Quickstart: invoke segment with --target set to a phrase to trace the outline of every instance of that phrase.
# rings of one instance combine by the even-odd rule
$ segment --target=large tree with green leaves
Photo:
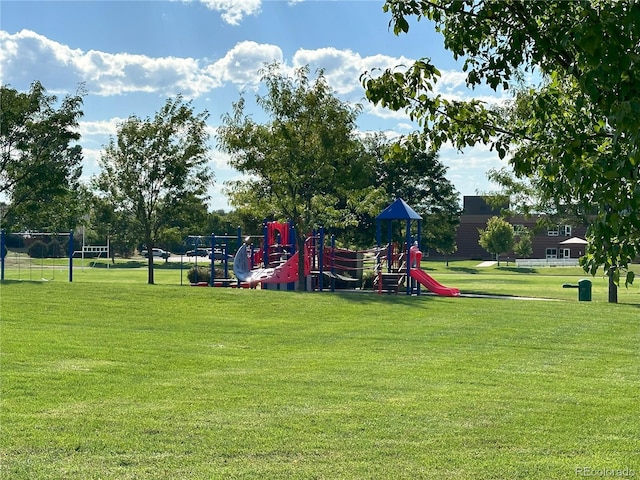
[[[357,217],[357,226],[345,229],[345,234],[356,246],[369,247],[375,238],[376,216],[387,206],[397,198],[402,198],[418,213],[423,217],[422,237],[424,246],[448,253],[455,250],[455,232],[459,223],[460,211],[459,196],[453,185],[446,177],[447,169],[440,161],[437,154],[425,146],[420,135],[412,134],[391,141],[382,134],[374,134],[363,138],[364,156],[368,169],[368,187],[353,193],[345,202],[345,207]],[[399,234],[398,238],[404,238],[404,234]]]
[[[640,253],[640,71],[637,64],[640,57],[640,4],[632,1],[566,1],[388,0],[383,8],[392,14],[391,24],[396,34],[409,31],[409,17],[428,19],[444,37],[444,46],[457,58],[464,59],[467,86],[487,85],[492,88],[515,89],[514,101],[506,108],[494,107],[478,100],[465,101],[451,100],[433,92],[440,73],[427,57],[406,68],[367,73],[362,78],[370,100],[396,110],[404,109],[421,124],[434,149],[449,141],[460,148],[480,143],[490,144],[502,158],[508,157],[517,176],[534,178],[537,186],[558,206],[572,206],[576,212],[593,213],[588,234],[589,246],[581,265],[594,275],[602,265],[614,275]],[[540,87],[523,88],[522,77],[532,73],[540,78]],[[627,283],[634,279],[628,272]]]
[[[8,86],[0,86],[0,195],[7,198],[8,208],[3,211],[17,228],[66,230],[74,227],[80,215],[78,205],[82,204],[82,195],[77,194],[82,167],[82,149],[79,143],[80,137],[78,123],[83,114],[82,109],[84,91],[82,87],[74,94],[61,98],[48,94],[40,82],[34,82],[28,92],[20,92]]]
[[[93,181],[98,191],[113,207],[116,214],[130,213],[133,217],[132,227],[149,252],[156,246],[166,230],[172,227],[171,219],[179,214],[185,201],[192,201],[194,196],[205,198],[213,180],[213,174],[208,166],[209,156],[208,134],[206,128],[207,112],[196,113],[190,102],[185,102],[181,96],[167,100],[165,105],[151,118],[142,119],[132,115],[118,127],[117,138],[111,140],[102,153],[100,161],[101,172]],[[153,255],[149,255],[148,284],[154,284]]]
[[[297,249],[302,252],[306,235],[314,228],[321,225],[330,226],[343,220],[343,212],[337,208],[338,200],[353,188],[361,186],[363,180],[360,143],[356,137],[356,119],[360,109],[339,100],[330,88],[322,71],[319,71],[315,80],[309,79],[309,67],[298,68],[293,76],[286,75],[279,64],[270,64],[263,71],[262,81],[266,87],[266,94],[257,96],[257,102],[270,119],[264,124],[257,123],[244,112],[244,97],[234,104],[233,112],[224,116],[217,134],[220,148],[231,155],[230,165],[246,175],[246,179],[230,183],[228,187],[231,204],[242,211],[251,211],[253,215],[292,221],[296,227]],[[299,290],[304,289],[304,258],[299,255]]]
[[[461,212],[459,196],[453,185],[446,177],[447,169],[439,159],[437,154],[430,150],[419,135],[411,134],[392,144],[383,164],[379,165],[378,180],[384,187],[389,196],[403,198],[418,213],[423,217],[422,243],[427,247],[433,248],[445,254],[455,252],[455,238]]]

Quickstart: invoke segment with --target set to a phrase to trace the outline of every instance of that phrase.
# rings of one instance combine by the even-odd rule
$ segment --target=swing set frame
[[[72,231],[64,233],[34,232],[19,232],[14,234],[24,237],[22,238],[45,237],[68,237],[68,247],[67,251],[68,257],[68,281],[73,282],[73,262],[74,248],[73,244],[74,240],[74,236]],[[5,257],[4,253],[6,246],[6,233],[4,230],[0,230],[0,281],[5,281]],[[45,280],[43,275],[44,269],[44,257],[41,258],[41,272],[42,280]]]

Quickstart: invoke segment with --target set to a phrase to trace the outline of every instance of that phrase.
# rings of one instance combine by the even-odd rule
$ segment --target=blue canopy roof
[[[422,217],[413,210],[405,201],[400,198],[398,198],[376,217],[376,220],[422,220]]]

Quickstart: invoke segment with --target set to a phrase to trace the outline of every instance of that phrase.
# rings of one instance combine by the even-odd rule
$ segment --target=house
[[[532,242],[533,252],[530,258],[555,260],[559,259],[576,259],[583,255],[585,250],[584,244],[569,242],[568,244],[564,242],[575,237],[584,239],[587,227],[583,225],[571,225],[567,224],[555,225],[543,231],[534,231],[539,218],[516,215],[504,219],[514,226],[516,234],[525,227],[532,232]],[[479,245],[479,229],[485,229],[489,218],[501,215],[501,210],[509,205],[495,208],[488,204],[483,196],[465,196],[463,200],[463,210],[456,236],[457,251],[448,258],[453,259],[467,259],[490,260],[492,256]],[[514,252],[508,252],[501,255],[501,258],[518,258]],[[431,258],[440,258],[436,251],[430,251]]]

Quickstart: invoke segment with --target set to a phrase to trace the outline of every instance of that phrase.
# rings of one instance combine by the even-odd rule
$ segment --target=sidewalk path
[[[477,265],[477,267],[489,267],[494,265],[498,262],[494,261],[485,261]]]

